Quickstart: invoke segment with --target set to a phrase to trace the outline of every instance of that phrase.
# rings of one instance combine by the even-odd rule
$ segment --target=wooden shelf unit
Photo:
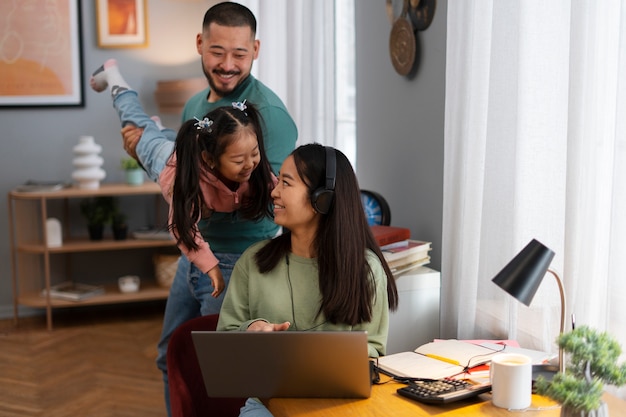
[[[78,301],[67,301],[41,294],[45,288],[49,294],[50,286],[59,282],[52,282],[51,265],[51,257],[56,256],[93,252],[158,248],[175,248],[174,242],[169,239],[137,239],[115,240],[106,237],[100,241],[92,241],[86,236],[72,236],[70,223],[85,221],[81,219],[69,218],[69,199],[103,196],[121,197],[126,196],[153,196],[155,200],[155,211],[156,219],[160,219],[161,193],[159,186],[151,181],[138,186],[132,186],[124,184],[102,184],[99,189],[90,190],[71,187],[55,191],[38,191],[34,192],[12,191],[8,193],[8,202],[13,290],[14,320],[18,322],[18,309],[20,305],[35,308],[46,308],[47,329],[52,330],[52,309],[82,306],[125,303],[166,299],[170,290],[166,288],[158,286],[155,280],[142,279],[140,292],[132,293],[120,293],[116,283],[105,284],[105,294]],[[63,243],[57,247],[50,247],[46,244],[47,240],[46,221],[51,200],[60,200],[62,205]]]

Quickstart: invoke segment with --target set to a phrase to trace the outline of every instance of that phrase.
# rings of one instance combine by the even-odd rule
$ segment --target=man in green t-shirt
[[[196,46],[201,58],[203,71],[209,83],[209,87],[193,96],[185,105],[182,116],[183,121],[196,117],[200,118],[214,108],[245,100],[255,105],[263,118],[266,153],[273,170],[277,173],[283,161],[295,147],[297,136],[297,129],[284,104],[276,94],[250,74],[253,61],[258,57],[260,42],[256,38],[256,19],[250,10],[234,2],[224,2],[211,7],[205,14],[201,33],[197,35]],[[166,404],[170,416],[169,391],[166,361],[167,346],[172,333],[182,323],[197,316],[219,313],[224,294],[212,299],[210,281],[207,276],[182,256],[167,301],[161,337],[158,346],[157,366],[163,373]],[[234,265],[243,251],[253,243],[276,235],[280,228],[267,218],[257,222],[241,220],[236,213],[214,213],[201,221],[198,228],[220,262],[219,266],[227,286]],[[155,180],[174,147],[174,131],[144,130],[128,124],[122,130],[125,150],[151,168],[148,172],[149,177]],[[154,132],[164,135],[171,133],[172,146],[166,149],[149,147],[150,141],[140,139],[143,135]]]

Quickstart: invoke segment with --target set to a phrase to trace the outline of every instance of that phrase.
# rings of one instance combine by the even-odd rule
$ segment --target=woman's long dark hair
[[[260,162],[251,175],[248,192],[242,199],[239,214],[245,219],[258,220],[265,216],[272,218],[271,199],[270,195],[273,185],[271,169],[265,151],[260,114],[251,103],[246,103],[245,111],[231,106],[218,107],[204,116],[213,123],[209,126],[201,127],[197,120],[188,120],[182,125],[177,135],[175,148],[176,160],[176,173],[172,193],[172,222],[169,226],[174,232],[178,244],[182,244],[193,251],[199,249],[193,239],[198,232],[196,224],[202,213],[203,196],[200,184],[202,179],[207,180],[206,173],[211,169],[202,157],[203,151],[211,156],[215,171],[219,171],[219,161],[226,148],[237,139],[242,130],[249,129],[256,135],[260,154]]]
[[[323,313],[329,322],[353,325],[372,320],[372,306],[375,294],[374,282],[370,277],[371,271],[366,258],[366,249],[370,249],[380,260],[387,276],[387,293],[390,309],[395,310],[398,304],[398,296],[395,280],[373,235],[366,219],[360,196],[360,190],[356,176],[349,161],[341,151],[335,149],[336,159],[336,177],[334,198],[329,213],[321,216],[314,242],[319,272],[319,285],[322,296],[319,314]],[[291,153],[299,176],[307,186],[311,195],[315,189],[325,186],[325,147],[318,144],[307,144],[299,147]],[[290,232],[286,231],[263,247],[256,255],[255,260],[261,272],[265,273],[275,268],[290,252]]]

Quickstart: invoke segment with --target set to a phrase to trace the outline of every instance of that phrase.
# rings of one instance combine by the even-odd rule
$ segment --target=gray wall
[[[391,29],[383,1],[357,1],[356,6],[357,147],[357,169],[361,187],[379,192],[384,196],[390,205],[392,214],[392,225],[410,227],[413,239],[432,241],[431,267],[440,271],[441,259],[443,186],[445,67],[447,1],[438,0],[434,21],[427,30],[418,33],[418,57],[415,75],[410,78],[401,76],[394,70],[389,57],[389,36]]]
[[[445,52],[445,1],[439,0],[434,22],[427,31],[418,33],[421,63],[413,79],[402,77],[395,72],[389,60],[388,41],[391,25],[387,20],[384,1],[356,1],[357,115],[357,168],[361,186],[382,193],[392,207],[392,224],[410,227],[413,238],[433,241],[431,267],[440,269],[442,191]],[[110,57],[118,59],[126,80],[139,91],[148,114],[157,114],[153,98],[157,80],[200,76],[199,62],[195,49],[195,35],[200,30],[202,15],[213,1],[178,2],[148,0],[150,43],[148,48],[132,49],[99,49],[96,43],[94,2],[81,2],[82,7],[85,107],[74,109],[0,109],[2,151],[0,155],[0,191],[4,196],[13,188],[29,179],[71,181],[73,149],[80,135],[93,135],[102,146],[108,182],[121,182],[123,178],[118,166],[123,155],[118,119],[111,107],[111,99],[105,94],[96,94],[88,88],[88,74]],[[0,221],[3,225],[0,234],[0,317],[10,317],[12,313],[12,293],[7,204],[0,206]],[[174,128],[178,121],[176,116],[165,116],[163,121]]]
[[[0,140],[2,144],[0,155],[0,194],[6,196],[11,189],[29,179],[71,181],[73,149],[80,135],[92,135],[103,148],[104,168],[107,174],[105,182],[123,182],[123,172],[119,169],[120,159],[125,155],[121,143],[119,119],[112,108],[110,96],[106,93],[97,94],[90,89],[88,83],[89,75],[108,58],[117,58],[125,78],[139,93],[145,108],[150,115],[158,113],[153,96],[157,80],[163,80],[201,76],[200,64],[195,45],[196,34],[201,31],[202,19],[206,9],[216,1],[181,2],[157,0],[148,0],[147,9],[149,24],[149,46],[145,48],[119,49],[102,49],[97,47],[94,1],[81,1],[83,66],[84,74],[83,79],[85,102],[85,108],[64,108],[12,109],[0,108]],[[12,290],[7,203],[0,206],[0,317],[12,316]],[[166,116],[162,119],[169,127],[179,127],[179,116]],[[140,227],[144,224],[131,223],[131,227]],[[77,219],[79,225],[83,219]]]

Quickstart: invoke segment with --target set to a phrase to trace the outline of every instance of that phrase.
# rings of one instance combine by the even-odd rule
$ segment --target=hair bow
[[[199,119],[194,117],[197,122],[197,123],[193,124],[196,126],[198,130],[202,130],[202,129],[206,130],[210,133],[212,131],[211,128],[213,121],[206,117],[202,120]]]
[[[232,104],[233,108],[237,109],[243,112],[247,109],[247,106],[245,104],[246,101],[245,98],[243,102],[232,102]]]

